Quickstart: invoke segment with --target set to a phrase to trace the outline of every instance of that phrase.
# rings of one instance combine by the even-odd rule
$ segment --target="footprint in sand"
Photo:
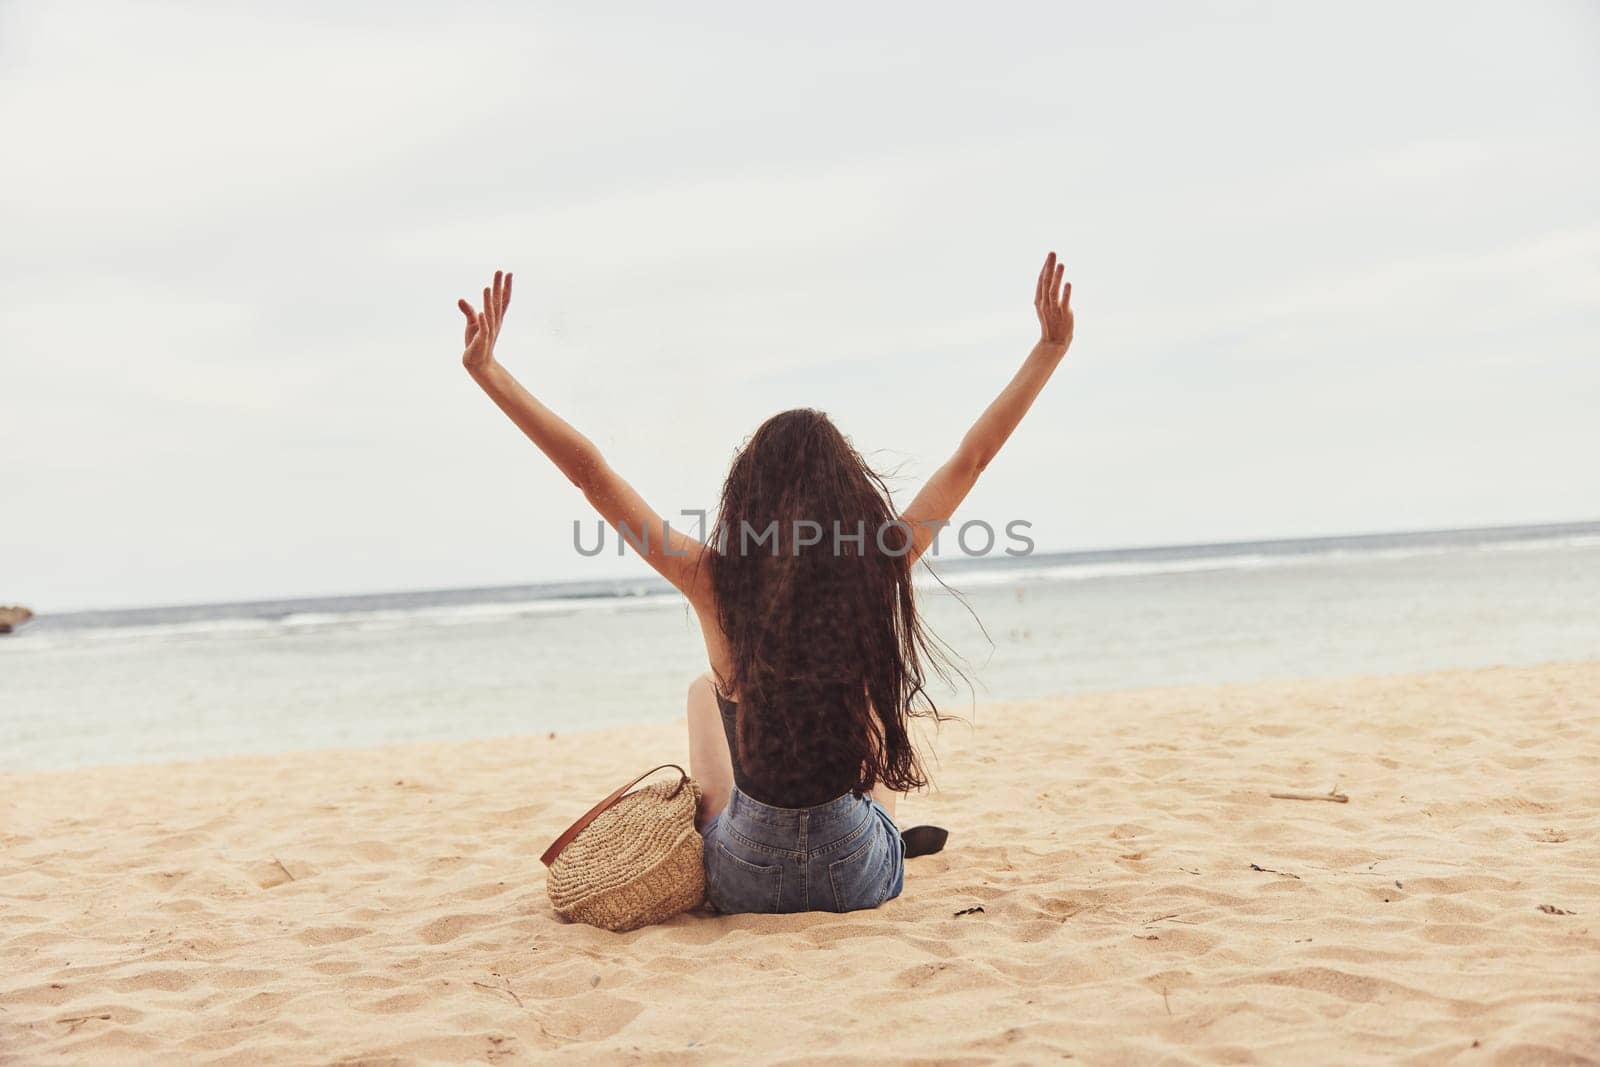
[[[425,943],[437,945],[452,941],[469,931],[500,919],[500,916],[477,914],[457,914],[443,917],[432,921],[421,927],[416,933]]]
[[[308,928],[295,935],[295,939],[301,943],[310,946],[321,946],[335,944],[368,935],[372,932],[370,928],[358,926],[326,926]]]

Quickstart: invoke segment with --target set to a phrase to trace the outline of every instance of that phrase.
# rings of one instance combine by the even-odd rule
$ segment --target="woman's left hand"
[[[465,334],[465,347],[462,358],[463,365],[470,372],[476,374],[488,368],[494,361],[494,347],[511,297],[512,274],[496,271],[492,286],[483,289],[483,308],[477,311],[464,299],[458,300],[458,306],[467,319]]]

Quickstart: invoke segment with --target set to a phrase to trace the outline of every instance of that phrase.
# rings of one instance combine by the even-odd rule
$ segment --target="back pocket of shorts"
[[[835,910],[842,912],[876,907],[883,902],[888,880],[889,856],[889,843],[881,827],[874,824],[863,843],[848,855],[829,864],[829,878],[834,898]]]
[[[773,913],[779,911],[782,885],[782,867],[755,864],[733,854],[722,841],[715,844],[714,870],[707,892],[711,903],[722,913]]]

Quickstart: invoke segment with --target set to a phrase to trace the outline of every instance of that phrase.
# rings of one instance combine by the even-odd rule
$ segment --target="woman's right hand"
[[[1041,327],[1041,344],[1060,348],[1064,352],[1073,340],[1074,317],[1070,302],[1072,285],[1069,281],[1063,284],[1064,268],[1056,259],[1056,253],[1051,250],[1042,268],[1036,286],[1035,306]]]
[[[462,360],[464,367],[475,375],[488,368],[494,363],[494,348],[511,295],[512,274],[496,271],[492,286],[483,289],[483,308],[477,311],[464,299],[458,300],[458,306],[466,317],[465,344]]]

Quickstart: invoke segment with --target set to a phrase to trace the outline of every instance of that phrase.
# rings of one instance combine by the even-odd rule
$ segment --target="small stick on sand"
[[[291,882],[296,881],[295,877],[282,862],[279,858],[274,857],[273,862],[285,875]]]
[[[112,1016],[109,1012],[87,1015],[61,1018],[55,1022],[68,1025],[68,1033],[74,1032],[85,1023],[92,1020],[110,1020]]]
[[[1167,1015],[1172,1016],[1167,988],[1163,986],[1162,991],[1163,999]]]
[[[1282,792],[1272,792],[1268,796],[1279,799],[1310,801],[1326,801],[1338,803],[1349,803],[1348,795],[1336,792],[1332,792],[1325,794],[1313,794]]]
[[[508,994],[520,1009],[524,1004],[514,990],[510,988],[508,983],[506,987],[500,987],[494,986],[473,980],[472,985],[494,992]]]
[[[1264,873],[1271,873],[1295,879],[1300,881],[1300,876],[1289,872],[1263,867],[1252,862],[1249,866],[1251,870]]]

